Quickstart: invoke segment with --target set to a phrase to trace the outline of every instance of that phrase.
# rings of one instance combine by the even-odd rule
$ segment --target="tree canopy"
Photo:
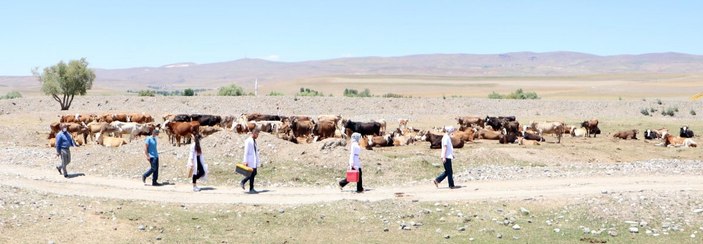
[[[61,61],[57,64],[53,66],[45,68],[40,75],[37,68],[32,71],[35,76],[37,76],[42,85],[41,89],[44,94],[52,96],[61,106],[61,110],[68,110],[71,105],[75,95],[85,95],[92,86],[95,76],[93,70],[88,68],[88,63],[84,57],[79,60],[72,60],[67,63]]]

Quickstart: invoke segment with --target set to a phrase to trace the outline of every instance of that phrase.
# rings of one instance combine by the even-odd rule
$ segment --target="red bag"
[[[346,175],[346,180],[349,182],[358,182],[359,178],[359,171],[357,170],[347,170]]]

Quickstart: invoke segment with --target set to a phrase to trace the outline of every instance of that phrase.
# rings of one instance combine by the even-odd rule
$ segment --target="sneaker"
[[[153,185],[151,186],[163,186],[163,184],[156,182],[151,184]]]
[[[246,190],[245,185],[244,183],[240,183],[241,188],[244,190]]]
[[[253,189],[251,189],[251,191],[250,189],[248,193],[251,194],[258,194],[258,191],[257,191]]]
[[[60,167],[56,167],[57,171],[58,169],[59,174],[63,174]]]
[[[438,182],[435,180],[433,180],[433,182],[436,188],[438,188]]]
[[[199,192],[201,189],[198,187],[197,186],[193,186],[193,191],[195,192]]]
[[[142,176],[142,181],[145,185],[146,183],[146,177],[144,176]]]

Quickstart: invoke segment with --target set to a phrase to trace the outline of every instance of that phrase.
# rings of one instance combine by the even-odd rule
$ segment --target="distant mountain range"
[[[551,52],[545,53],[523,52],[500,54],[433,54],[392,57],[363,57],[297,62],[279,62],[256,59],[243,59],[227,62],[203,64],[187,63],[170,64],[159,67],[144,67],[121,69],[95,69],[96,77],[95,85],[104,87],[144,89],[148,86],[165,87],[191,87],[214,88],[231,83],[251,82],[255,78],[269,83],[288,82],[303,78],[331,76],[401,75],[408,76],[450,76],[454,77],[513,76],[572,76],[598,74],[643,73],[666,73],[674,74],[703,73],[703,56],[678,53],[653,53],[649,54],[602,56],[572,52]],[[36,79],[31,77],[0,77],[0,85],[8,86],[37,85]]]

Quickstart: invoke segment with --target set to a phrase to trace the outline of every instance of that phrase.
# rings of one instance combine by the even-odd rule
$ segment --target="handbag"
[[[347,182],[358,182],[359,178],[359,171],[357,170],[347,170],[346,173],[346,178]]]
[[[235,172],[243,175],[248,177],[249,176],[250,176],[253,171],[253,169],[242,163],[237,163],[236,166]]]

